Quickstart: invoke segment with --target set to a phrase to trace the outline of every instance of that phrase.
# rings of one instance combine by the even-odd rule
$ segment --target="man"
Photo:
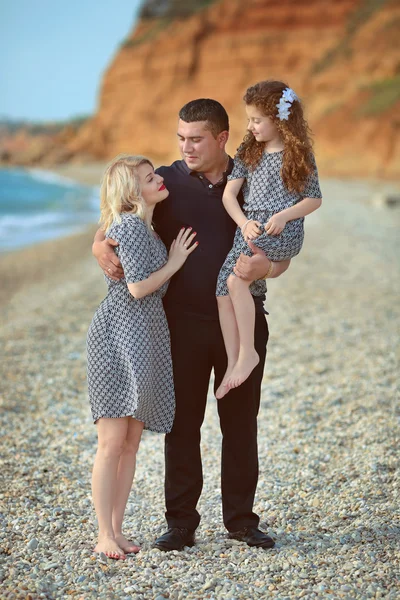
[[[170,193],[168,198],[155,209],[154,216],[155,229],[168,248],[181,227],[193,227],[199,245],[181,270],[172,278],[164,303],[170,329],[176,400],[176,414],[173,429],[165,438],[165,489],[167,532],[155,541],[155,546],[163,551],[179,550],[194,544],[194,534],[201,518],[196,508],[203,484],[200,450],[200,429],[203,422],[211,370],[215,376],[215,390],[219,386],[226,369],[226,355],[219,323],[215,292],[218,273],[232,244],[236,226],[223,207],[222,194],[234,161],[224,152],[229,135],[228,115],[220,103],[209,99],[198,99],[186,104],[179,113],[178,137],[182,160],[157,169]],[[223,517],[230,538],[240,540],[251,546],[267,548],[273,547],[274,540],[258,529],[259,517],[252,511],[258,478],[257,419],[268,335],[268,330],[261,298],[255,298],[256,308],[255,346],[261,360],[250,376],[240,387],[233,389],[217,403],[222,435],[222,473],[221,478]],[[241,256],[235,269],[236,276],[253,280],[262,278],[270,269],[271,263],[262,251],[251,245],[253,257]],[[116,278],[123,276],[119,261],[113,251],[112,244],[100,230],[96,235],[93,251],[104,271]],[[274,263],[273,276],[278,276],[288,268],[289,261]]]

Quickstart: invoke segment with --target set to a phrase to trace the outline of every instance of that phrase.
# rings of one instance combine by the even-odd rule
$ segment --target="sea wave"
[[[7,215],[0,217],[0,235],[4,233],[4,235],[9,228],[17,228],[18,230],[25,229],[30,229],[37,226],[51,225],[59,223],[65,223],[66,217],[65,213],[42,213],[34,215],[27,215],[21,216],[11,215]]]
[[[92,189],[89,200],[91,208],[93,209],[97,209],[98,213],[100,210],[100,186],[92,186],[91,185]]]
[[[40,241],[58,237],[83,229],[89,224],[97,222],[99,217],[99,187],[84,185],[54,173],[41,169],[18,169],[0,170],[0,252],[9,249],[26,246]]]
[[[32,178],[44,183],[60,185],[68,187],[91,187],[80,183],[74,180],[47,170],[32,168],[25,170]]]

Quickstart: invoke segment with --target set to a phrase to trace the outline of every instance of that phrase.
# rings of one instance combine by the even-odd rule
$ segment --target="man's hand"
[[[96,241],[93,243],[92,250],[93,254],[97,260],[101,268],[107,276],[115,281],[117,281],[123,277],[124,273],[119,259],[116,255],[113,249],[114,247],[118,246],[118,242],[107,237],[104,241]]]
[[[249,256],[242,254],[240,255],[234,268],[235,275],[247,281],[254,281],[258,279],[262,279],[268,272],[271,262],[267,257],[264,252],[249,240],[248,244],[254,256]],[[271,277],[273,278],[277,277],[287,270],[290,264],[290,260],[274,262],[274,268]]]
[[[281,213],[277,213],[271,217],[268,221],[265,226],[265,230],[268,235],[276,235],[280,234],[283,230],[287,222],[285,216]]]

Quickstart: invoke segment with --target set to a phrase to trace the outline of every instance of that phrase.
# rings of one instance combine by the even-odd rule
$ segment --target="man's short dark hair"
[[[219,102],[212,99],[196,99],[184,105],[179,112],[179,118],[185,122],[188,123],[200,121],[207,121],[207,129],[209,129],[215,138],[223,131],[229,131],[229,120],[227,112]]]

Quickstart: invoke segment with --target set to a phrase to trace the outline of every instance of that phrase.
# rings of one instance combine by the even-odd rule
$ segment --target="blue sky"
[[[110,63],[120,44],[132,29],[141,0],[69,0],[62,2],[55,0],[0,0],[0,118],[4,117],[42,121],[67,119],[76,116],[90,114],[95,111],[102,74]]]

